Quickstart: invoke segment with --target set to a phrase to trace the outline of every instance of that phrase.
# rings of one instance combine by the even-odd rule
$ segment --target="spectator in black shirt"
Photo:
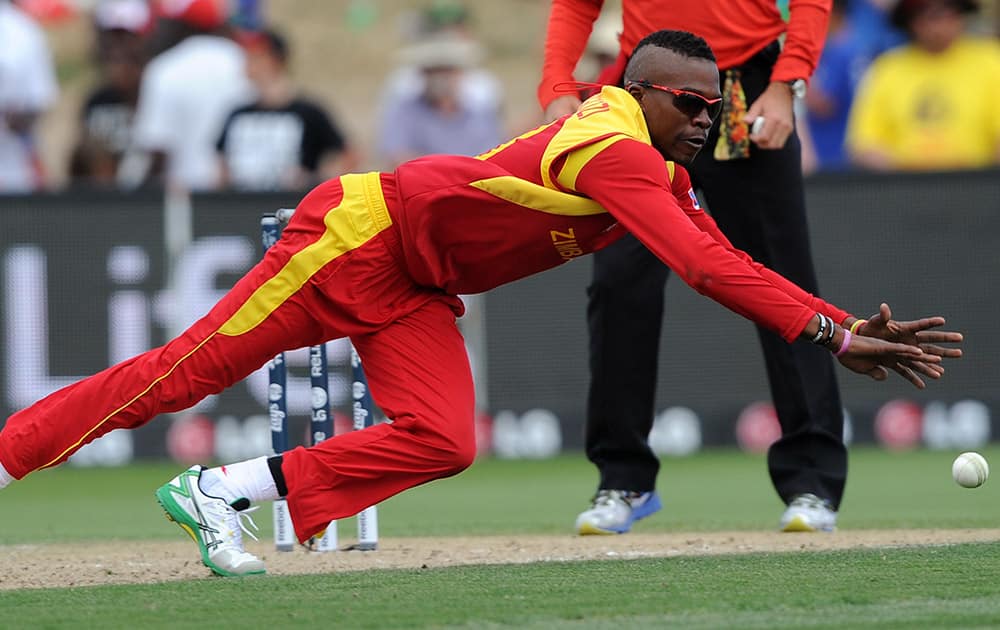
[[[237,109],[229,115],[217,144],[222,167],[223,186],[243,190],[267,190],[302,189],[354,169],[357,159],[341,133],[321,106],[299,96],[288,72],[288,45],[282,36],[272,31],[262,31],[246,35],[243,42],[247,51],[247,75],[258,91],[258,100]]]
[[[142,70],[146,60],[144,49],[151,19],[149,8],[143,0],[111,0],[97,5],[94,12],[94,24],[96,28],[96,54],[102,82],[87,98],[81,112],[79,137],[71,155],[69,172],[73,181],[104,186],[115,186],[119,164],[130,144]]]

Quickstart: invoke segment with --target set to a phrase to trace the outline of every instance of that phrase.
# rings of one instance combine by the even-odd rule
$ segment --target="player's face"
[[[666,159],[682,164],[688,164],[704,146],[715,114],[721,109],[718,69],[714,63],[705,59],[687,57],[665,49],[656,49],[656,61],[648,76],[635,78],[644,80],[643,83],[625,86],[637,99],[643,111],[653,145]]]

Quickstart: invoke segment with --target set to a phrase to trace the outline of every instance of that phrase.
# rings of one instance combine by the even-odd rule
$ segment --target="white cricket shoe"
[[[576,530],[579,535],[599,535],[618,534],[628,532],[634,522],[651,515],[661,509],[662,504],[656,492],[652,491],[643,493],[620,490],[599,490],[593,499],[591,507],[580,514],[576,521]]]
[[[260,559],[244,550],[242,539],[243,530],[256,540],[256,536],[246,528],[241,519],[245,518],[253,528],[258,528],[248,515],[233,508],[225,500],[205,494],[199,486],[200,477],[205,468],[196,464],[155,491],[156,498],[165,511],[168,519],[177,523],[198,544],[203,563],[218,575],[230,577],[266,573],[265,565]]]
[[[779,523],[780,530],[784,532],[832,532],[836,529],[837,512],[832,509],[829,502],[813,494],[808,493],[795,496],[784,512]]]

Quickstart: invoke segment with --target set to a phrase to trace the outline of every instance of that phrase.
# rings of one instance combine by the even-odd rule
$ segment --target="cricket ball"
[[[989,467],[985,458],[977,452],[966,452],[959,455],[955,460],[952,467],[952,472],[953,478],[958,485],[967,488],[975,488],[980,486],[987,480],[989,473]]]

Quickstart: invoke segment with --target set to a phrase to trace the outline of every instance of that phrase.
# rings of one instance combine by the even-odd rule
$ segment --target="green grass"
[[[469,567],[421,570],[371,571],[334,575],[203,580],[142,586],[116,586],[0,593],[1,623],[8,627],[47,627],[162,628],[331,626],[349,628],[451,627],[472,628],[660,628],[672,626],[691,628],[852,628],[934,628],[988,626],[1000,619],[1000,543],[944,547],[817,553],[759,555]]]
[[[985,627],[1000,623],[1000,543],[915,548],[464,567],[420,570],[378,570],[311,576],[271,576],[236,580],[210,579],[168,583],[0,592],[0,627],[273,627],[330,625],[349,628],[435,627],[440,628],[717,628]],[[382,536],[548,533],[569,535],[573,519],[592,493],[597,474],[581,455],[545,461],[482,460],[460,476],[421,486],[381,505],[380,521]],[[36,474],[0,492],[0,544],[104,540],[179,539],[180,532],[163,518],[151,492],[183,468],[173,464],[144,464],[122,469],[78,469],[65,466]],[[959,488],[949,477],[953,451],[887,452],[861,447],[852,451],[849,482],[840,520],[841,529],[997,527],[1000,522],[1000,484],[995,479],[976,491]],[[764,458],[730,451],[711,451],[689,458],[664,460],[659,486],[667,507],[660,514],[637,525],[636,531],[773,530],[782,507],[768,480]],[[982,450],[988,460],[1000,461],[1000,447]],[[268,536],[269,517],[258,519]]]
[[[532,533],[569,534],[576,514],[585,507],[597,481],[594,469],[582,456],[572,455],[545,461],[481,460],[461,475],[422,486],[390,499],[380,507],[380,529],[384,536],[450,535]],[[153,490],[183,468],[175,464],[144,464],[121,469],[81,469],[65,466],[37,473],[0,492],[3,514],[18,514],[17,519],[0,519],[0,544],[77,540],[175,538],[177,528],[166,522],[153,498]],[[842,529],[1000,527],[1000,482],[993,480],[977,490],[961,489],[950,478],[950,467],[956,451],[887,452],[875,449],[854,449],[851,454],[849,480],[839,524]],[[764,458],[726,450],[711,451],[689,458],[664,460],[658,485],[666,507],[661,513],[636,525],[638,531],[768,530],[774,528],[783,507],[770,484]],[[987,459],[1000,463],[1000,446],[982,451]],[[270,518],[261,518],[261,528],[269,536]]]

